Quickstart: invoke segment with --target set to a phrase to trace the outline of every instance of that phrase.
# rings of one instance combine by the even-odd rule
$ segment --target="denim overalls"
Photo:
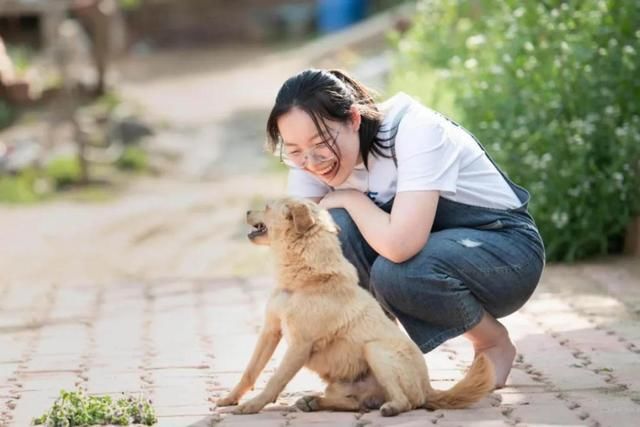
[[[426,353],[447,340],[465,332],[479,323],[485,310],[497,319],[513,313],[527,301],[537,286],[544,266],[544,246],[534,221],[526,209],[531,196],[525,189],[512,182],[484,151],[522,203],[518,208],[504,210],[468,205],[440,197],[433,226],[427,243],[423,249],[410,259],[401,263],[395,263],[377,254],[366,242],[345,209],[330,209],[331,214],[340,228],[340,239],[345,256],[352,262],[358,271],[360,285],[369,290],[386,310],[396,316],[416,344]],[[391,212],[392,200],[380,207],[387,212]]]

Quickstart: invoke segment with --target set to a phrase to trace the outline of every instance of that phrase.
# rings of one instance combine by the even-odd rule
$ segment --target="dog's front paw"
[[[231,395],[228,395],[224,397],[217,400],[216,403],[217,406],[220,407],[228,406],[237,405],[238,401],[235,397]]]
[[[401,411],[398,407],[397,405],[392,402],[385,402],[380,408],[380,412],[382,416],[387,417],[394,416],[398,415]]]
[[[317,396],[305,396],[296,401],[295,406],[300,410],[304,412],[308,412],[315,411],[319,409],[319,405],[317,400]]]
[[[233,410],[233,413],[238,415],[243,414],[254,414],[259,412],[267,404],[260,401],[262,400],[253,399],[249,401],[240,405]]]

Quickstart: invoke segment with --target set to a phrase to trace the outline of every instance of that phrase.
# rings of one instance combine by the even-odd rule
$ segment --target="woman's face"
[[[298,166],[311,173],[327,184],[333,187],[340,185],[349,177],[355,165],[362,161],[359,151],[359,136],[358,131],[361,119],[359,112],[356,108],[352,108],[351,120],[345,123],[330,121],[326,122],[328,132],[327,141],[323,140],[310,116],[304,111],[295,107],[277,119],[278,129],[283,141],[283,154]],[[327,146],[326,141],[333,145],[335,140],[334,150],[340,157],[340,163],[336,156]]]

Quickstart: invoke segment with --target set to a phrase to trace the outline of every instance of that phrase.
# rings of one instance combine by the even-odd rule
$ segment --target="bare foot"
[[[492,346],[484,348],[475,348],[475,352],[476,356],[481,353],[484,353],[493,363],[496,375],[496,389],[501,388],[505,386],[506,380],[512,368],[516,353],[516,348],[507,335],[505,339]]]

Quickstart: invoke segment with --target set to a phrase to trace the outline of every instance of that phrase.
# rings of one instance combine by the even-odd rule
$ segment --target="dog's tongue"
[[[253,238],[260,235],[265,234],[267,230],[266,227],[262,226],[260,227],[254,228],[248,233],[248,237],[251,238]]]

